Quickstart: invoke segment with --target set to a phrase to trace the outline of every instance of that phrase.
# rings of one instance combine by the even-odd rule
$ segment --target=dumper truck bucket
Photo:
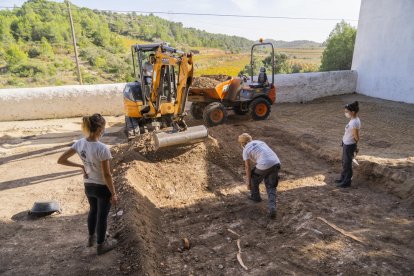
[[[181,145],[191,144],[203,141],[204,139],[208,137],[208,133],[207,128],[203,125],[199,125],[201,126],[188,127],[187,130],[179,132],[168,131],[164,131],[156,133],[154,133],[155,150],[166,147]]]
[[[189,93],[189,97],[190,95],[189,101],[205,101],[205,97],[210,98],[216,99],[220,100],[221,99],[219,94],[216,88],[190,88]]]

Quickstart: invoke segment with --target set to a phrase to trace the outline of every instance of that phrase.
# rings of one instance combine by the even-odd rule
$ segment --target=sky
[[[296,17],[327,18],[336,20],[305,20],[283,19],[243,18],[182,15],[170,14],[156,15],[169,20],[183,23],[184,27],[193,27],[214,33],[220,33],[245,37],[254,40],[261,38],[271,38],[277,40],[311,40],[319,42],[325,41],[334,26],[342,19],[356,27],[359,14],[361,0],[173,0],[144,0],[140,1],[124,0],[71,0],[75,5],[94,9],[124,11],[150,11],[204,13],[227,14]],[[25,0],[0,0],[0,6],[21,6]]]

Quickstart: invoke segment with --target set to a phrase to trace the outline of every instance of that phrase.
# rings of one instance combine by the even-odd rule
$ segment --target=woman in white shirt
[[[108,146],[98,140],[104,135],[106,120],[99,114],[94,114],[91,116],[83,116],[82,127],[85,137],[76,142],[65,152],[58,158],[58,163],[63,165],[82,168],[84,175],[85,192],[90,205],[90,210],[88,216],[88,227],[89,235],[88,246],[92,248],[96,239],[97,245],[97,253],[100,255],[114,248],[117,244],[116,240],[110,240],[106,239],[107,220],[111,204],[116,204],[118,199],[113,182],[110,167],[110,160],[112,157]],[[77,153],[82,160],[83,165],[67,160],[72,156]]]
[[[343,152],[342,159],[342,171],[340,179],[334,181],[338,187],[345,188],[351,186],[352,177],[353,173],[352,168],[352,161],[355,155],[358,151],[357,144],[360,138],[360,134],[361,122],[358,116],[359,109],[359,105],[357,101],[353,102],[353,103],[345,105],[345,117],[350,119],[349,123],[345,126],[345,132],[342,141]]]

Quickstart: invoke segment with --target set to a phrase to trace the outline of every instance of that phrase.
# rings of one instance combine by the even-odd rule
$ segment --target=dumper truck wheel
[[[235,106],[233,109],[234,113],[238,115],[244,115],[248,113],[250,111],[246,110],[242,110],[240,106]]]
[[[203,119],[203,113],[205,106],[204,104],[196,103],[192,102],[194,103],[191,103],[190,112],[193,118],[197,120],[199,120]]]
[[[203,114],[203,118],[204,122],[207,126],[214,126],[222,124],[227,118],[227,112],[225,108],[222,103],[217,102],[213,102],[215,103],[211,103],[205,107]]]
[[[258,98],[254,100],[249,104],[249,111],[250,115],[253,120],[264,120],[268,118],[270,114],[271,109],[271,105],[268,100],[267,100],[263,98]]]

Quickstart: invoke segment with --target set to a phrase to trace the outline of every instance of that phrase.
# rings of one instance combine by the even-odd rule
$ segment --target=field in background
[[[226,53],[225,51],[214,49],[201,49],[199,54],[194,55],[195,73],[196,76],[214,74],[224,74],[228,75],[235,76],[250,62],[249,54],[245,53],[236,54]]]
[[[321,61],[322,53],[325,48],[323,47],[320,47],[316,48],[277,48],[276,51],[280,53],[284,53],[288,55],[289,59],[289,60],[304,63],[314,64],[318,66],[319,68]]]
[[[197,48],[201,53],[194,56],[195,66],[195,75],[198,76],[206,74],[225,74],[235,76],[248,64],[250,63],[250,53],[244,53],[234,54],[226,52],[222,50],[203,48]],[[291,68],[296,68],[298,72],[301,71],[305,72],[318,71],[321,61],[322,53],[324,49],[323,47],[316,48],[275,48],[276,53],[284,53],[289,57],[287,62]]]

